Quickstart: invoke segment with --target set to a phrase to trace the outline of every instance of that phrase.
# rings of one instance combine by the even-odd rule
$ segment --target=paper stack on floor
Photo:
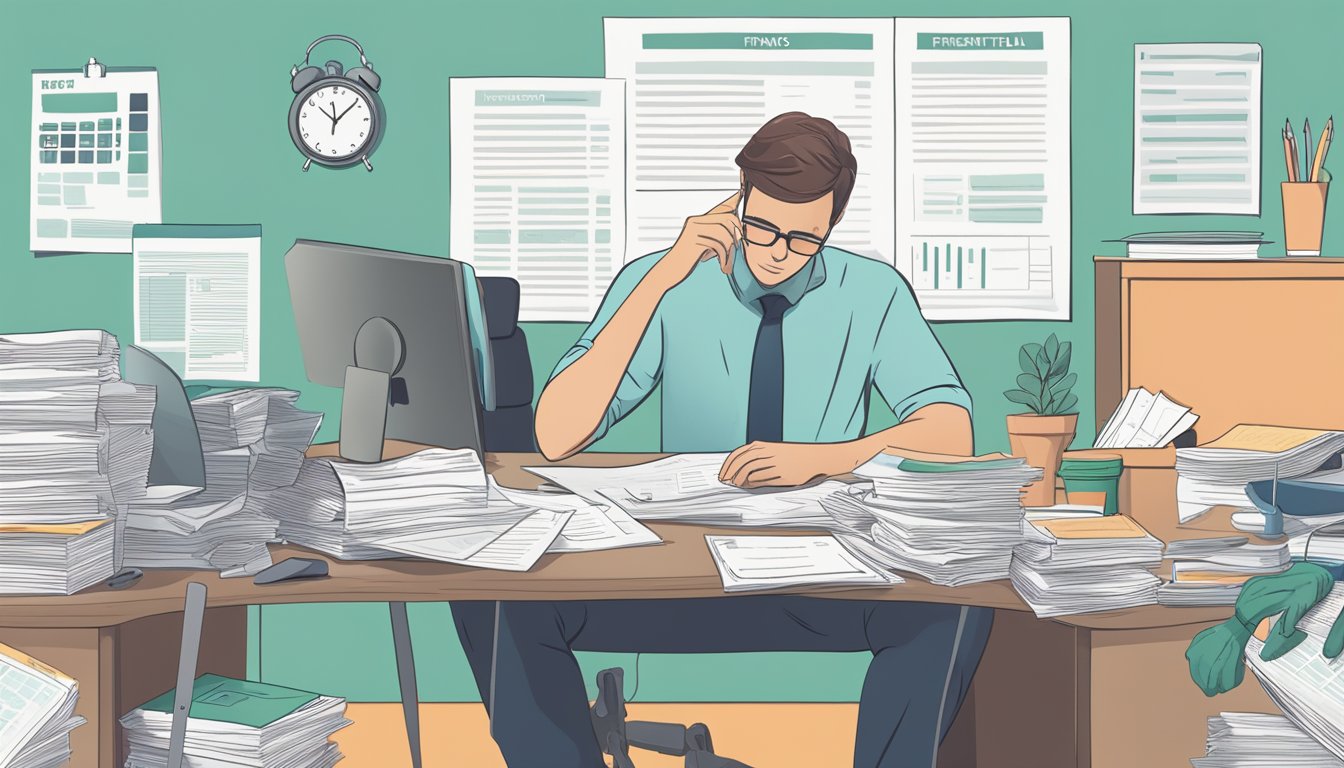
[[[1155,603],[1161,581],[1148,570],[1161,564],[1163,544],[1126,515],[1112,515],[1086,518],[1030,519],[1024,522],[1025,541],[1015,549],[1011,570],[1013,587],[1040,618],[1126,608]]]
[[[610,468],[572,467],[528,467],[524,469],[593,503],[614,504],[638,520],[739,527],[823,528],[831,523],[821,504],[821,499],[842,489],[845,485],[834,480],[800,488],[780,489],[766,488],[750,490],[720,482],[717,477],[728,454],[682,454],[634,466]]]
[[[1191,759],[1192,768],[1281,768],[1288,765],[1294,768],[1344,768],[1344,763],[1283,716],[1258,713],[1224,712],[1217,716],[1208,718],[1206,756]]]
[[[352,722],[345,717],[346,700],[263,683],[244,681],[208,674],[195,679],[187,724],[183,765],[198,768],[330,768],[343,757],[331,736]],[[125,768],[164,768],[168,757],[174,691],[169,691],[124,715],[120,721],[126,730],[130,751]]]
[[[1244,486],[1249,482],[1273,479],[1277,473],[1279,480],[1295,478],[1314,472],[1344,450],[1344,432],[1252,425],[1238,425],[1211,443],[1198,447],[1177,449],[1176,468],[1178,475],[1177,495],[1179,519],[1184,523],[1202,514],[1212,507],[1222,505],[1254,510],[1254,505],[1246,495]]]
[[[1334,622],[1344,608],[1344,585],[1337,584],[1329,595],[1308,612],[1296,627],[1307,634],[1307,638],[1278,659],[1267,662],[1259,657],[1264,644],[1256,636],[1250,639],[1245,652],[1246,660],[1266,691],[1287,717],[1338,759],[1344,760],[1344,678],[1339,661],[1325,658],[1323,652],[1324,642]]]
[[[1283,572],[1292,562],[1288,543],[1249,544],[1247,538],[1234,536],[1212,539],[1197,539],[1167,543],[1165,558],[1173,561],[1171,581],[1162,585],[1158,594],[1158,603],[1173,606],[1234,605],[1244,583],[1255,576]]]
[[[93,524],[114,519],[133,500],[143,496],[153,444],[150,428],[155,400],[154,389],[119,381],[119,348],[115,338],[103,331],[90,330],[0,336],[0,525],[12,526],[0,531],[0,594],[33,593],[65,595],[110,577],[115,567],[116,527]]]
[[[218,569],[226,576],[251,575],[272,564],[266,543],[276,537],[277,523],[264,513],[265,498],[278,488],[294,484],[307,449],[320,424],[321,414],[302,411],[294,405],[299,393],[283,389],[249,388],[206,396],[190,404],[201,438],[207,487],[199,493],[175,500],[145,499],[131,506],[124,535],[124,564],[145,567]]]
[[[1041,470],[1027,465],[1023,459],[992,456],[961,460],[948,457],[920,459],[880,454],[853,472],[872,484],[872,489],[843,489],[827,498],[828,525],[850,549],[887,568],[915,573],[936,584],[953,586],[1007,578],[1013,547],[1022,541],[1021,489],[1041,476]]]
[[[0,766],[7,768],[54,768],[68,763],[71,755],[70,732],[86,721],[74,713],[78,696],[78,686],[75,680],[43,663],[11,647],[0,644]]]
[[[365,559],[410,556],[475,566],[527,571],[553,543],[574,513],[519,505],[504,498],[490,499],[489,486],[483,466],[474,451],[432,448],[401,458],[366,465],[327,458],[306,460],[294,486],[276,491],[267,501],[267,513],[280,520],[279,533],[285,540],[343,559]]]

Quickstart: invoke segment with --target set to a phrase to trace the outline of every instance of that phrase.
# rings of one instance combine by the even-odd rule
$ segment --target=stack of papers
[[[344,716],[346,700],[263,683],[244,681],[208,674],[195,679],[186,730],[183,765],[198,768],[330,768],[343,758],[331,736],[351,722]],[[130,751],[125,768],[162,768],[167,762],[175,691],[169,691],[124,715],[120,721],[126,730]]]
[[[119,381],[119,350],[115,338],[103,331],[92,330],[0,336],[0,527],[0,545],[4,566],[0,571],[0,593],[72,591],[109,577],[116,567],[116,526],[85,525],[117,518],[130,502],[144,495],[153,440],[150,428],[155,401],[155,389]]]
[[[707,535],[706,540],[721,577],[725,593],[797,588],[806,586],[825,587],[882,586],[904,582],[901,578],[872,565],[848,550],[832,536],[729,536]]]
[[[279,533],[285,540],[342,559],[367,559],[408,556],[479,567],[526,571],[550,548],[576,511],[557,505],[557,510],[519,505],[498,493],[493,499],[484,469],[474,451],[434,448],[396,459],[366,465],[326,458],[306,460],[295,486],[279,489],[267,499],[267,512],[279,520]]]
[[[1257,713],[1225,712],[1208,719],[1208,730],[1206,756],[1193,758],[1191,762],[1193,768],[1277,768],[1282,765],[1297,768],[1344,768],[1344,763],[1283,716]]]
[[[1148,570],[1161,564],[1163,544],[1126,515],[1111,515],[1086,518],[1034,519],[1023,522],[1025,540],[1015,551],[1011,568],[1012,585],[1039,618],[1128,608],[1156,602],[1160,580]]]
[[[952,586],[1008,578],[1013,547],[1022,541],[1021,488],[1040,478],[1042,471],[1017,458],[982,457],[975,459],[925,460],[880,454],[853,472],[873,485],[871,490],[843,489],[826,500],[832,527],[848,547],[887,568],[916,573],[934,583]]]
[[[1177,449],[1176,467],[1178,475],[1177,495],[1180,521],[1184,523],[1219,505],[1255,510],[1254,505],[1244,492],[1246,484],[1254,481],[1298,478],[1318,470],[1344,449],[1344,432],[1252,425],[1238,425],[1211,443],[1198,447]]]
[[[572,516],[546,551],[552,553],[593,551],[658,544],[662,542],[660,537],[623,510],[610,504],[594,504],[576,495],[563,492],[529,491],[501,486],[490,477],[490,502],[500,500],[510,502],[518,506],[560,512],[571,512]]]
[[[1246,537],[1228,537],[1169,542],[1165,554],[1166,558],[1173,561],[1171,581],[1160,588],[1157,599],[1160,604],[1173,606],[1234,605],[1244,583],[1255,576],[1278,573],[1288,568],[1292,561],[1288,543],[1249,544]]]
[[[74,713],[78,697],[78,687],[75,680],[11,647],[0,644],[0,765],[9,768],[52,768],[67,764],[71,757],[70,732],[86,721]]]
[[[1159,448],[1167,446],[1177,437],[1193,427],[1198,418],[1189,407],[1181,405],[1160,392],[1154,394],[1143,388],[1130,389],[1120,405],[1099,431],[1094,446],[1098,448],[1118,449],[1127,448]]]
[[[1257,259],[1259,246],[1264,242],[1262,232],[1235,231],[1182,231],[1178,232],[1158,232],[1134,234],[1122,239],[1127,245],[1127,255],[1131,258],[1166,259]]]
[[[1344,608],[1344,585],[1336,585],[1330,594],[1305,615],[1296,628],[1306,633],[1308,637],[1294,648],[1274,661],[1264,661],[1259,656],[1264,643],[1254,636],[1247,645],[1245,657],[1252,670],[1270,696],[1290,720],[1338,759],[1344,760],[1344,676],[1340,675],[1340,662],[1323,657],[1324,642],[1333,623]],[[1291,761],[1279,764],[1299,765]]]
[[[184,498],[144,499],[131,506],[123,535],[124,563],[140,567],[205,568],[221,571],[224,576],[252,575],[272,564],[266,543],[276,537],[277,521],[264,513],[266,496],[296,482],[305,451],[319,428],[322,414],[302,411],[295,406],[298,392],[268,388],[248,388],[203,397],[190,403],[201,437],[207,488]]]
[[[528,471],[593,503],[613,504],[638,520],[675,522],[713,526],[753,527],[826,528],[831,519],[821,505],[821,499],[844,488],[844,483],[828,481],[800,488],[779,489],[769,488],[747,490],[718,481],[718,474],[728,454],[683,454],[635,466],[614,468],[561,467],[527,467]]]

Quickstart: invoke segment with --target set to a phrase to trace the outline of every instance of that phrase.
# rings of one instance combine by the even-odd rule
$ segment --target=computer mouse
[[[122,589],[131,586],[139,581],[143,575],[143,570],[133,567],[126,568],[113,575],[107,582],[107,586],[112,589]]]
[[[259,572],[254,578],[254,584],[263,585],[299,579],[315,578],[328,576],[329,571],[327,562],[323,560],[293,557],[275,564]]]

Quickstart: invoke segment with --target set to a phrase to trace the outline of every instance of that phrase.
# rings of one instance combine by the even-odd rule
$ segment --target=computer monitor
[[[340,453],[343,458],[362,462],[381,460],[384,437],[449,448],[470,448],[481,456],[483,447],[479,392],[464,287],[464,265],[454,260],[336,243],[298,239],[285,256],[287,278],[307,376],[312,382],[343,388]]]

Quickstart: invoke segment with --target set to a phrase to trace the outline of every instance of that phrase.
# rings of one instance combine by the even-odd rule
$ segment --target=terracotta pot
[[[1049,506],[1054,504],[1058,469],[1065,450],[1075,437],[1078,414],[1059,415],[1016,414],[1007,416],[1007,427],[1012,455],[1025,458],[1030,465],[1044,469],[1043,479],[1027,487],[1023,496],[1024,507]]]

